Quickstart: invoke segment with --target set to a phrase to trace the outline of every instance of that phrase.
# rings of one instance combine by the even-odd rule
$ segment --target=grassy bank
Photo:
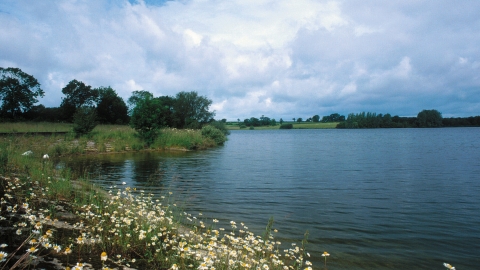
[[[16,136],[0,138],[0,195],[1,201],[0,226],[0,269],[44,268],[77,269],[107,269],[127,267],[139,269],[302,269],[310,267],[304,247],[306,241],[287,249],[280,249],[280,243],[274,239],[276,231],[273,227],[273,219],[268,225],[263,235],[255,235],[243,224],[229,221],[229,227],[218,227],[218,219],[206,220],[200,214],[193,216],[179,206],[183,202],[167,191],[164,196],[157,198],[133,187],[115,186],[105,191],[88,181],[72,174],[67,170],[58,170],[49,159],[42,159],[43,153],[52,153],[59,144],[72,152],[75,146],[68,142],[71,138],[66,135],[62,137]],[[125,141],[133,140],[127,131],[120,127],[99,127],[98,133],[77,140],[93,140],[97,143],[114,140]],[[182,136],[196,136],[192,130]],[[180,131],[170,130],[172,138]],[[24,156],[25,150],[31,150],[33,154]],[[163,145],[171,140],[164,139]]]
[[[293,124],[293,129],[331,129],[336,128],[338,122],[327,123],[313,122],[284,122],[284,124]],[[237,123],[231,123],[226,125],[229,130],[249,130],[250,128],[251,127],[247,127],[241,128],[239,124]],[[280,124],[273,126],[264,126],[254,127],[254,130],[263,130],[280,129]]]
[[[138,137],[135,130],[128,126],[124,125],[98,125],[90,134],[78,137],[71,132],[73,126],[69,124],[45,123],[0,123],[0,131],[6,133],[27,132],[31,133],[42,132],[63,132],[68,131],[68,134],[54,134],[51,136],[38,136],[26,134],[19,136],[12,136],[6,135],[0,138],[0,140],[13,140],[17,143],[24,146],[24,151],[30,150],[34,152],[38,152],[38,148],[48,147],[42,152],[54,157],[57,156],[78,154],[127,151],[148,149],[153,150],[190,150],[205,149],[217,146],[216,142],[210,138],[202,136],[202,130],[190,130],[186,129],[182,130],[167,128],[162,129],[159,136],[152,145],[146,147],[145,143]]]

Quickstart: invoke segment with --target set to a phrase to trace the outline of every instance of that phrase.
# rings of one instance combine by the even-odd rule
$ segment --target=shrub
[[[81,107],[77,109],[77,110],[73,117],[74,117],[74,121],[73,119],[74,125],[73,130],[77,136],[90,133],[95,127],[97,125],[96,120],[96,113],[94,108],[86,107]]]
[[[282,124],[280,127],[280,129],[293,129],[293,124],[289,123],[291,124]]]
[[[221,121],[212,121],[212,122],[208,124],[223,132],[224,135],[229,135],[230,133],[230,132],[227,128],[225,122]]]
[[[222,145],[227,139],[227,138],[224,133],[220,130],[210,125],[207,125],[202,128],[202,136],[208,138],[212,139],[217,145]]]

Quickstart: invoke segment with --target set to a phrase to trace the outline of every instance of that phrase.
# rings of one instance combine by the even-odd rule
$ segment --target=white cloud
[[[479,103],[480,69],[479,31],[480,19],[474,11],[480,9],[480,3],[473,1],[431,3],[414,1],[354,2],[303,0],[294,1],[250,0],[215,1],[209,0],[167,1],[161,5],[102,0],[66,1],[50,1],[5,0],[0,3],[0,43],[0,66],[16,66],[38,78],[46,92],[45,106],[59,106],[61,99],[61,88],[72,79],[78,79],[95,87],[111,85],[126,100],[132,91],[143,89],[158,95],[174,95],[180,91],[196,91],[211,98],[218,118],[241,119],[263,114],[270,117],[309,117],[315,114],[326,115],[336,112],[344,114],[364,110],[382,113],[395,108],[394,114],[414,115],[425,108],[449,109],[443,114],[460,114],[472,112],[471,105],[447,105],[455,93],[462,93],[463,100]],[[452,5],[459,12],[451,14]]]

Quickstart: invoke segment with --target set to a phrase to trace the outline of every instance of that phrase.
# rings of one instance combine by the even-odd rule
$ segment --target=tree
[[[209,122],[213,118],[215,114],[214,112],[210,112],[209,108],[212,103],[212,101],[207,98],[203,96],[199,96],[197,92],[194,91],[190,92],[186,92],[182,91],[182,92],[177,93],[174,107],[174,111],[175,117],[178,122],[177,124],[179,128],[183,128],[187,127],[194,128],[199,128],[201,124]]]
[[[97,125],[96,118],[97,117],[96,113],[95,108],[86,106],[84,106],[77,109],[73,116],[73,120],[74,126],[73,128],[76,135],[77,136],[78,136],[90,133],[95,127]]]
[[[118,96],[116,92],[110,87],[100,87],[94,90],[97,91],[99,96],[98,101],[97,110],[98,120],[103,123],[116,124],[123,124],[128,123],[128,110],[127,106],[122,98]]]
[[[315,122],[319,122],[320,120],[320,116],[319,115],[315,115],[312,117],[312,121]]]
[[[148,97],[152,98],[154,97],[153,94],[147,91],[143,90],[135,90],[137,91],[133,91],[132,94],[127,101],[129,108],[129,114],[130,116],[132,112],[136,105],[139,101],[144,99]]]
[[[420,127],[441,127],[442,125],[442,116],[440,112],[436,110],[422,110],[417,116],[417,125]]]
[[[74,79],[67,84],[62,90],[62,92],[66,97],[62,98],[62,102],[60,106],[62,109],[65,120],[70,121],[77,109],[84,106],[88,107],[92,106],[96,103],[98,96],[98,92],[90,87],[92,86],[86,85],[80,81]]]
[[[44,92],[40,87],[40,83],[32,76],[24,72],[18,68],[4,68],[0,67],[0,98],[2,101],[1,110],[2,114],[14,118],[19,114],[20,114],[31,109],[34,104],[38,102],[37,97],[44,97]]]
[[[298,122],[302,122],[304,120],[301,118],[297,118],[296,122],[297,121]]]
[[[141,138],[144,140],[147,145],[151,145],[154,142],[158,135],[160,128],[165,125],[163,118],[161,116],[164,108],[159,98],[152,98],[147,96],[145,99],[140,99],[136,104],[132,112],[130,122],[130,126],[136,130]]]
[[[284,121],[283,122],[283,118],[279,118],[281,119],[279,121],[280,125],[282,125]]]
[[[175,98],[168,96],[161,96],[157,98],[161,101],[162,107],[162,114],[161,116],[164,122],[165,126],[172,127],[177,127],[178,125],[178,119],[176,119],[174,114]]]

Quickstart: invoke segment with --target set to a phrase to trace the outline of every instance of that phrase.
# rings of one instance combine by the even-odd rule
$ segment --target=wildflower
[[[452,270],[456,270],[454,269],[456,268],[451,265],[447,263],[444,263],[444,266],[449,269]]]
[[[101,259],[102,261],[106,261],[108,257],[106,252],[102,252],[101,255]]]
[[[73,269],[76,270],[83,270],[83,263],[81,263],[77,262],[76,267],[75,265]]]
[[[7,253],[2,251],[1,253],[0,251],[0,262],[2,262],[6,260],[6,257],[9,255]]]
[[[38,243],[36,239],[31,239],[29,242],[29,244],[34,245]]]
[[[21,235],[22,234],[22,230],[21,229],[17,229],[16,232],[17,235]]]
[[[4,248],[8,246],[8,244],[2,244],[1,243],[0,248]]]
[[[79,244],[83,244],[84,242],[84,240],[81,236],[77,238],[77,243]]]
[[[69,254],[73,251],[68,247],[67,247],[64,252],[67,256]]]
[[[34,247],[30,247],[32,248],[27,249],[27,253],[33,253],[37,251],[38,250]]]
[[[34,227],[36,227],[34,228],[38,230],[42,228],[42,224],[39,222],[37,222]]]
[[[59,245],[54,245],[53,248],[56,252],[60,252],[61,250],[61,246]]]
[[[179,269],[177,265],[178,264],[173,264],[171,268],[173,270],[178,270]]]
[[[326,266],[327,257],[331,255],[329,253],[325,251],[322,255],[325,259],[325,268]]]

